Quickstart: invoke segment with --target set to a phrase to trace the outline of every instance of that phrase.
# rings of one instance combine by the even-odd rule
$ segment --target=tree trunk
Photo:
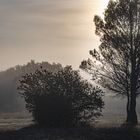
[[[127,112],[127,117],[126,122],[130,121],[129,120],[129,112],[130,100],[129,94],[127,94],[127,104],[126,108]]]
[[[137,124],[138,123],[136,109],[136,96],[131,96],[131,98],[127,104],[128,109],[127,110],[127,121],[126,122],[130,124]],[[129,104],[129,108],[128,106]]]

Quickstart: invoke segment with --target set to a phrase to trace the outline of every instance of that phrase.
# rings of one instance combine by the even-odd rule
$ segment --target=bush
[[[42,70],[37,70],[35,73],[27,74],[20,80],[20,84],[18,88],[19,92],[24,98],[26,103],[26,107],[28,111],[32,113],[34,119],[37,123],[45,125],[49,127],[70,127],[75,126],[82,122],[88,122],[88,123],[101,115],[101,112],[104,105],[104,103],[102,100],[103,93],[101,89],[98,87],[94,87],[89,83],[85,80],[82,79],[78,71],[74,71],[69,65],[56,73],[49,72],[45,70],[41,69]]]

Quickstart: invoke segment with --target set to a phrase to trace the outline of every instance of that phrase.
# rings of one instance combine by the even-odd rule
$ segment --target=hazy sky
[[[32,59],[38,62],[44,61],[53,62],[59,62],[65,65],[67,64],[72,65],[77,69],[81,61],[89,56],[88,54],[89,50],[99,45],[99,38],[95,36],[94,31],[94,27],[93,18],[96,13],[102,15],[104,9],[108,1],[109,0],[46,0],[0,0],[0,70],[3,70],[12,66],[19,64],[24,64]]]

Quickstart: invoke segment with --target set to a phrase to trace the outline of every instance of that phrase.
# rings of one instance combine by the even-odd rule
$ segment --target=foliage
[[[60,64],[51,63],[53,64],[51,64],[47,62],[42,62],[38,63],[32,60],[26,64],[22,65],[18,65],[14,67],[12,67],[4,71],[0,71],[0,112],[20,112],[25,111],[25,104],[22,98],[21,99],[17,93],[17,84],[20,78],[27,73],[35,72],[38,68],[39,70],[41,66],[49,71],[54,72],[55,70],[55,72],[63,68],[62,67]]]
[[[89,122],[98,117],[101,115],[101,111],[103,107],[104,104],[102,100],[103,93],[101,89],[97,87],[94,87],[89,83],[85,80],[82,79],[78,71],[74,71],[69,65],[61,70],[55,73],[46,71],[45,69],[38,70],[34,73],[27,74],[20,80],[20,84],[18,88],[20,94],[25,98],[26,106],[27,110],[32,113],[33,116],[36,122],[40,124],[44,124],[50,127],[70,126],[74,126],[81,122]]]
[[[137,117],[135,109],[136,107],[136,97],[140,94],[139,90],[140,90],[140,37],[140,0],[110,0],[104,14],[104,20],[99,17],[100,16],[95,16],[94,20],[96,28],[95,32],[100,38],[101,44],[98,49],[93,49],[95,50],[90,51],[90,54],[93,58],[93,60],[89,59],[82,62],[80,67],[84,70],[93,75],[93,79],[98,83],[104,87],[122,96],[126,96],[128,101],[127,106],[127,122],[137,123]]]

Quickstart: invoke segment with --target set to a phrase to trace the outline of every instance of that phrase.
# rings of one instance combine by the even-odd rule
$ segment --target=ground
[[[30,126],[14,131],[4,131],[0,133],[0,140],[139,140],[140,138],[140,129],[132,128],[94,128],[96,127],[90,128],[70,128],[64,129],[60,128],[50,129],[42,127],[36,126]]]
[[[32,122],[32,120],[31,116],[23,113],[17,113],[14,116],[12,112],[12,114],[0,114],[0,140],[140,140],[140,126],[134,127],[126,127],[124,124],[123,126],[121,120],[111,121],[109,117],[110,121],[104,120],[102,119],[97,121],[92,127],[74,128],[47,128],[36,125]]]

